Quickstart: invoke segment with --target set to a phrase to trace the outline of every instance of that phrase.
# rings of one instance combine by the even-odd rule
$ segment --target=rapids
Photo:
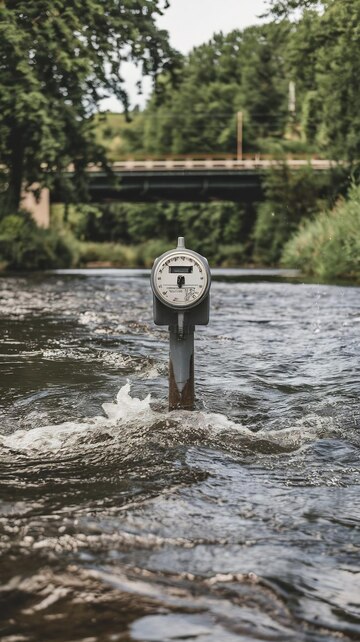
[[[281,640],[285,642],[348,642],[360,639],[359,496],[360,288],[302,282],[292,273],[244,271],[214,271],[211,324],[196,331],[196,411],[167,411],[167,331],[153,326],[149,277],[147,271],[92,270],[0,278],[1,376],[0,429],[0,639],[5,642],[59,641],[222,642]]]

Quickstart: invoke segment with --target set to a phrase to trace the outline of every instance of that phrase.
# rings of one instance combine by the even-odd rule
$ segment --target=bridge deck
[[[94,165],[88,167],[90,196],[93,202],[115,201],[136,202],[176,201],[181,202],[206,202],[214,200],[224,200],[242,202],[260,201],[263,197],[263,177],[267,169],[283,167],[284,160],[257,158],[237,160],[233,158],[220,159],[216,158],[194,159],[189,158],[179,159],[165,159],[140,160],[128,159],[111,163],[112,176],[101,167]],[[310,165],[316,172],[328,171],[337,164],[333,161],[320,159],[299,159],[287,158],[286,165],[294,171]],[[64,199],[60,188],[52,190],[51,199],[55,202]],[[67,174],[71,180],[73,168],[69,167]]]

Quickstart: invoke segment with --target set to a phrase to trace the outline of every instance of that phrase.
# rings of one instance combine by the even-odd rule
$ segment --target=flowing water
[[[212,286],[212,314],[210,326],[196,330],[197,411],[166,411],[168,332],[153,325],[148,272],[110,270],[0,278],[1,384],[0,475],[0,637],[3,642],[44,641],[239,642],[244,641],[329,642],[360,640],[359,497],[360,288],[311,284],[273,274],[267,277],[255,272],[217,271]]]

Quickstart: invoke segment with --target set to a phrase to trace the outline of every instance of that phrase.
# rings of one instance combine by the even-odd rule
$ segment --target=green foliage
[[[140,204],[122,203],[113,203],[101,205],[72,205],[67,208],[67,214],[64,206],[52,206],[52,220],[59,230],[65,223],[76,238],[82,241],[134,243],[142,243],[151,238],[160,238],[171,239],[176,238],[178,232],[177,215],[177,205],[169,203]]]
[[[0,260],[5,263],[7,269],[16,270],[36,270],[66,267],[71,266],[73,259],[73,251],[67,240],[55,232],[38,228],[26,211],[19,214],[5,216],[0,222]]]
[[[51,186],[55,179],[69,163],[73,163],[75,170],[75,182],[65,184],[72,196],[84,196],[86,183],[85,168],[89,161],[106,162],[102,150],[95,140],[93,115],[100,101],[107,92],[116,96],[127,106],[127,99],[121,74],[122,60],[133,60],[141,65],[143,72],[156,77],[162,70],[171,69],[175,56],[168,44],[167,33],[156,28],[156,18],[167,4],[166,0],[87,0],[70,2],[66,0],[4,0],[0,5],[0,163],[6,166],[8,171],[3,186],[3,207],[9,212],[18,210],[22,185],[29,186],[37,182]]]
[[[360,65],[360,0],[333,0],[327,3],[327,9],[320,22],[320,31],[322,39],[322,45],[317,56],[317,79],[319,99],[323,103],[321,128],[319,128],[319,135],[324,129],[326,142],[336,158],[347,158],[352,161],[360,159],[360,139],[359,135],[360,123],[359,103],[360,99],[359,69]]]
[[[225,35],[217,34],[207,43],[195,48],[182,62],[181,75],[178,69],[176,89],[167,73],[161,74],[157,87],[145,112],[135,117],[130,127],[122,129],[119,152],[150,155],[236,154],[236,113],[242,110],[244,122],[244,152],[273,153],[274,147],[280,152],[319,153],[328,157],[356,162],[360,156],[360,113],[358,107],[360,100],[360,84],[358,80],[358,70],[360,66],[360,0],[274,0],[271,4],[275,21]],[[288,94],[290,79],[296,85],[296,113],[288,115]]]
[[[238,267],[245,264],[249,262],[249,255],[248,248],[246,242],[242,243],[235,243],[226,245],[222,244],[218,247],[217,254],[217,264],[223,267]]]
[[[286,62],[286,48],[291,26],[284,22],[280,24],[269,24],[258,27],[251,27],[243,32],[243,45],[242,78],[239,102],[245,113],[245,142],[253,149],[260,149],[262,139],[266,138],[283,139],[288,121],[288,85],[291,78]]]
[[[236,113],[242,110],[244,122],[244,152],[268,153],[281,160],[288,153],[317,153],[357,164],[360,157],[360,80],[360,0],[271,0],[273,22],[225,34],[218,34],[185,57],[176,56],[167,43],[167,34],[156,27],[156,18],[167,0],[86,0],[70,2],[63,0],[5,0],[0,3],[0,185],[1,217],[17,211],[22,186],[61,184],[69,203],[86,197],[86,167],[89,161],[103,163],[125,156],[210,155],[236,153]],[[264,176],[265,201],[258,206],[256,224],[253,230],[254,208],[233,203],[196,204],[192,203],[116,204],[71,206],[54,218],[55,232],[36,231],[28,218],[11,217],[2,223],[1,259],[15,266],[58,265],[66,251],[58,246],[65,241],[56,231],[64,227],[79,241],[70,243],[74,261],[90,262],[111,260],[118,265],[147,265],[180,235],[185,235],[190,246],[207,254],[213,263],[234,265],[251,260],[273,264],[278,261],[284,245],[306,218],[312,220],[318,210],[330,207],[346,182],[342,176],[318,177],[308,168],[292,173],[283,165]],[[145,111],[134,110],[129,114],[96,114],[98,103],[106,92],[117,95],[128,106],[121,75],[121,64],[125,58],[136,61],[156,79],[155,90]],[[296,83],[296,113],[288,114],[288,89],[290,80]],[[71,162],[75,167],[75,181],[65,180],[63,170]],[[347,182],[355,167],[347,168]]]
[[[186,237],[186,241],[189,247],[205,255],[214,261],[219,262],[223,253],[222,249],[224,245],[238,243],[244,236],[243,231],[249,220],[245,217],[252,218],[250,214],[238,204],[225,202],[210,202],[212,203],[191,204],[187,203],[179,204],[178,213],[179,234]]]
[[[128,204],[123,206],[127,211],[126,219],[127,221],[127,231],[131,242],[142,243],[153,238],[166,240],[168,241],[173,238],[176,238],[178,230],[177,217],[177,213],[178,205],[174,203],[150,203],[148,204]],[[114,207],[114,212],[118,209]]]
[[[116,243],[108,243],[104,242],[100,243],[88,242],[80,242],[78,245],[78,266],[88,266],[99,264],[103,267],[105,266],[121,268],[128,267],[138,267],[137,257],[137,253],[135,248]]]
[[[282,256],[283,266],[299,268],[305,273],[314,275],[323,279],[350,278],[360,281],[360,186],[354,186],[350,191],[348,199],[341,198],[332,210],[324,211],[317,215],[311,220],[305,221],[297,232],[285,246]]]
[[[136,256],[137,258],[137,264],[138,266],[150,268],[153,264],[155,259],[163,253],[169,250],[174,248],[174,240],[173,242],[157,239],[151,239],[141,244],[137,248]]]
[[[142,267],[149,268],[153,265],[155,258],[167,251],[174,248],[175,238],[171,240],[151,239],[144,242],[137,244],[124,245],[120,243],[99,242],[77,242],[77,265],[81,267],[93,267],[97,266],[106,267],[129,268],[137,268]],[[206,256],[213,265],[220,265],[224,267],[235,267],[239,266],[248,260],[245,244],[237,243],[239,244],[223,245],[217,247],[216,252]],[[204,251],[200,242],[198,249],[200,251]]]
[[[94,120],[96,140],[100,145],[106,149],[107,158],[111,161],[121,160],[130,156],[135,157],[134,150],[141,150],[142,146],[142,131],[147,112],[141,112],[136,108],[126,115],[122,113],[102,112],[95,115]],[[143,153],[138,154],[142,160]]]
[[[53,206],[51,218],[56,229],[61,229],[65,226],[80,242],[80,253],[82,262],[105,261],[115,261],[116,264],[123,265],[122,255],[115,256],[113,252],[121,252],[119,246],[132,248],[137,247],[137,260],[133,254],[125,257],[130,263],[141,266],[150,264],[151,258],[173,246],[178,235],[185,236],[189,247],[205,254],[212,262],[233,265],[249,260],[252,248],[249,235],[254,219],[254,211],[252,207],[229,202],[213,202],[211,203],[182,203],[130,204],[116,203],[98,206],[88,205],[69,206],[66,219],[64,206]],[[105,246],[104,252],[98,247],[102,242]]]
[[[245,124],[244,133],[246,150],[259,150],[259,141],[264,137],[282,138],[287,122],[287,103],[288,81],[285,60],[283,53],[289,29],[288,25],[267,24],[246,29],[242,32],[236,30],[227,35],[215,34],[211,41],[196,48],[183,61],[181,72],[177,76],[176,88],[166,73],[160,77],[157,90],[153,95],[143,117],[135,119],[133,129],[122,131],[123,139],[128,141],[128,147],[135,153],[140,151],[149,155],[168,155],[232,153],[236,155],[236,113],[243,110]]]
[[[274,16],[283,18],[284,16],[288,17],[290,15],[295,11],[299,11],[307,9],[314,9],[312,8],[322,9],[324,4],[323,0],[269,0],[271,7],[271,11]]]
[[[313,0],[276,0],[272,3],[275,16],[288,16],[292,11],[297,10],[296,18],[288,44],[287,65],[295,80],[299,99],[299,113],[302,126],[302,135],[308,142],[315,142],[319,150],[333,158],[357,162],[360,155],[360,115],[358,107],[360,99],[359,67],[360,63],[360,0],[324,0],[320,2]]]
[[[253,236],[255,244],[254,253],[254,260],[263,263],[275,264],[279,260],[283,245],[295,231],[302,219],[313,215],[321,206],[320,197],[327,195],[330,199],[329,188],[329,177],[316,175],[309,165],[300,170],[292,171],[284,162],[281,166],[268,172],[264,179],[265,201],[259,205]]]
[[[174,242],[155,240],[149,240],[143,243],[135,245],[126,245],[119,243],[99,242],[81,242],[77,243],[78,255],[77,265],[81,267],[94,267],[98,266],[103,267],[128,268],[151,267],[156,257],[160,255],[174,246]]]

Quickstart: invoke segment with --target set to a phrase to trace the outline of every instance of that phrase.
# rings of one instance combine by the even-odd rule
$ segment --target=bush
[[[158,256],[167,249],[174,247],[178,236],[185,236],[187,246],[207,256],[212,264],[236,265],[250,259],[252,248],[250,235],[254,220],[254,211],[251,205],[228,202],[193,203],[160,203],[113,203],[97,205],[71,205],[65,210],[64,205],[53,205],[51,213],[52,225],[59,230],[66,229],[80,241],[80,260],[83,264],[91,262],[112,262],[120,267],[124,266],[124,257],[129,259],[127,266],[149,266],[154,257]],[[229,249],[229,257],[225,254]],[[104,244],[103,250],[100,244]]]
[[[0,260],[4,262],[7,269],[18,270],[35,270],[70,267],[73,261],[73,252],[71,247],[64,237],[52,230],[46,230],[38,227],[27,212],[5,216],[0,222]]]
[[[331,180],[328,175],[316,175],[310,166],[292,172],[285,163],[267,172],[263,183],[266,199],[258,208],[256,221],[253,234],[255,245],[253,257],[256,262],[267,264],[276,264],[279,260],[284,245],[295,231],[303,218],[308,218],[318,211],[323,203],[320,198],[326,196],[330,198],[330,186]]]
[[[313,219],[303,223],[298,231],[285,246],[282,256],[282,264],[287,267],[299,268],[305,273],[311,274],[324,279],[332,279],[342,277],[360,280],[360,186],[352,186],[347,200],[342,198],[332,210],[322,212]]]
[[[150,240],[141,244],[137,248],[137,265],[143,267],[151,267],[155,259],[165,252],[169,250],[174,248],[175,245],[174,242],[165,241],[160,239],[158,240]]]
[[[98,263],[104,266],[123,267],[137,267],[137,257],[136,252],[133,247],[114,243],[78,242],[79,257],[78,261],[80,265],[87,265],[90,263]]]

